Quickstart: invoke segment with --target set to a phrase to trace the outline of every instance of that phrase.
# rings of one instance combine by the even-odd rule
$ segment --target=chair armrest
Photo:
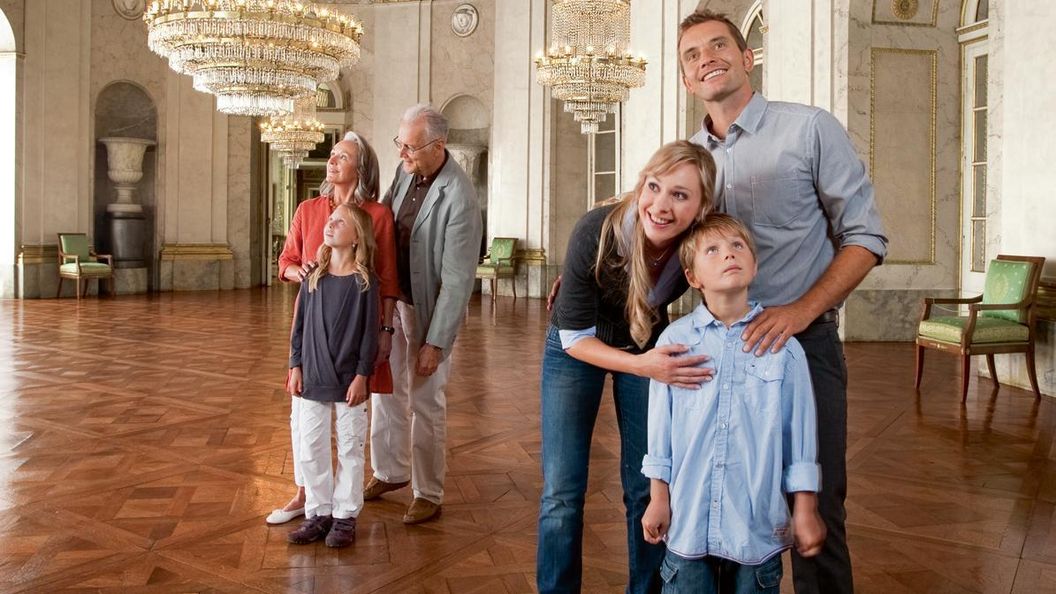
[[[978,303],[982,301],[982,295],[968,298],[939,298],[925,297],[925,304],[929,305],[940,304],[965,304]]]
[[[972,304],[969,306],[971,311],[975,312],[982,311],[1007,310],[1016,309],[1024,309],[1030,303],[1029,299],[1018,303],[1002,304]]]
[[[71,258],[74,263],[80,265],[79,256],[75,254],[70,254],[60,253],[61,264],[65,264],[70,263]]]
[[[108,265],[112,267],[113,265],[113,256],[110,254],[95,254],[96,261],[105,260]]]
[[[485,263],[490,261],[491,254],[490,250],[478,259],[478,265]]]

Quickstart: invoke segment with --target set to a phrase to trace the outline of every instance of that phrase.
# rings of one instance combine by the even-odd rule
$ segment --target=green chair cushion
[[[476,270],[476,278],[496,278],[508,276],[514,276],[514,266],[498,266],[485,263],[478,266]]]
[[[1029,334],[1028,329],[1025,325],[998,318],[977,316],[971,343],[1027,342]],[[942,316],[931,318],[920,323],[918,330],[919,336],[950,343],[960,343],[969,318],[960,316]]]
[[[107,276],[111,274],[111,268],[108,264],[93,262],[82,262],[80,265],[80,274],[83,276]],[[70,275],[78,275],[78,265],[71,262],[60,266],[60,273]]]
[[[87,260],[90,256],[90,251],[91,247],[86,234],[61,234],[60,237],[61,246],[60,247],[62,252],[69,255],[78,255],[82,261]]]
[[[499,262],[505,260],[510,260],[513,256],[517,242],[517,238],[511,238],[495,237],[492,241],[490,252],[490,261],[495,262]]]
[[[1003,260],[994,260],[990,261],[986,276],[982,304],[1000,304],[1021,302],[1026,295],[1033,265],[1031,262]],[[1027,310],[1008,309],[980,312],[980,317],[1001,319],[1019,323],[1026,322]]]

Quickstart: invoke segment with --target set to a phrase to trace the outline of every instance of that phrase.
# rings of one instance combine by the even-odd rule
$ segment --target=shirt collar
[[[446,165],[449,158],[449,152],[445,149],[444,159],[440,166],[432,176],[428,177],[421,176],[416,174],[412,180],[413,186],[417,189],[427,185],[431,185],[443,170]]]
[[[704,328],[713,325],[719,327],[724,327],[723,323],[715,318],[713,314],[708,310],[704,303],[700,303],[691,314],[694,328]],[[763,311],[763,308],[758,302],[750,300],[749,303],[750,310],[746,315],[735,323],[734,326],[745,324],[750,322]]]
[[[760,92],[754,92],[749,102],[741,112],[730,128],[736,127],[753,135],[759,128],[764,114],[767,108],[768,102]],[[709,141],[715,143],[723,142],[710,131],[709,126],[711,120],[710,115],[704,117],[702,124],[702,131],[706,134]]]

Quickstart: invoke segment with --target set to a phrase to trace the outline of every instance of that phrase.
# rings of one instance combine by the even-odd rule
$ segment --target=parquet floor
[[[496,308],[475,298],[457,347],[449,394],[449,468],[444,514],[439,521],[408,528],[399,521],[411,495],[405,490],[368,504],[360,519],[357,544],[344,550],[286,545],[287,527],[267,528],[262,518],[291,494],[287,399],[282,390],[292,292],[282,288],[91,300],[0,301],[0,592],[531,592],[534,584],[535,519],[539,489],[538,368],[546,316],[540,301],[500,299]],[[912,348],[906,344],[847,344],[851,376],[849,532],[860,592],[1056,592],[1056,456],[1053,403],[1005,386],[995,395],[988,380],[973,380],[967,406],[960,407],[955,359],[929,354],[922,397],[912,391]],[[606,406],[595,437],[585,539],[587,592],[622,592],[625,560],[614,413]]]

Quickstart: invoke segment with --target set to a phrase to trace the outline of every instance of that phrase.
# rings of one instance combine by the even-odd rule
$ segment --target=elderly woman
[[[279,279],[292,282],[302,282],[315,265],[316,254],[323,241],[323,229],[330,215],[338,204],[351,203],[363,209],[371,218],[377,246],[374,265],[380,285],[382,320],[375,374],[370,379],[370,389],[375,392],[391,392],[392,379],[387,363],[391,348],[393,308],[399,293],[396,265],[394,222],[391,210],[377,202],[379,187],[379,171],[376,153],[358,133],[349,132],[333,148],[327,163],[326,180],[320,187],[321,196],[303,202],[297,207],[279,262]],[[291,434],[294,457],[294,476],[298,492],[286,505],[273,511],[266,519],[267,524],[282,524],[303,515],[305,500],[303,480],[296,461],[299,444],[298,426],[299,398],[291,397]]]
[[[538,520],[537,583],[540,593],[581,591],[583,519],[592,433],[597,418],[606,376],[611,375],[621,443],[621,477],[626,511],[630,594],[660,591],[659,569],[664,553],[664,547],[644,541],[641,518],[649,501],[649,481],[640,471],[647,444],[648,387],[650,378],[682,387],[694,387],[714,372],[698,366],[708,357],[683,355],[685,345],[654,346],[660,333],[668,324],[666,307],[689,288],[679,264],[678,247],[687,230],[712,210],[715,164],[706,149],[682,140],[660,147],[640,173],[636,188],[617,202],[594,209],[581,218],[570,238],[564,271],[544,349],[541,388],[542,461],[544,482]]]

